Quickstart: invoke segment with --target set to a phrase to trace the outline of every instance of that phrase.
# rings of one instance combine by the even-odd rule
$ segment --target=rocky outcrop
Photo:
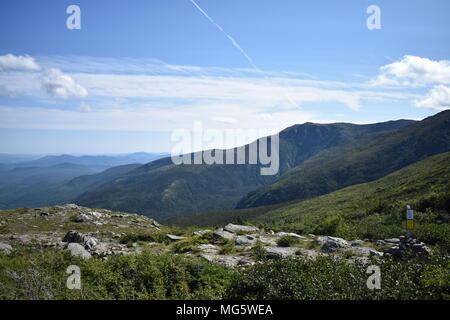
[[[366,239],[349,241],[341,238],[329,236],[316,236],[312,234],[305,236],[296,233],[267,231],[252,226],[229,224],[212,232],[208,229],[187,232],[181,235],[168,234],[164,235],[170,242],[162,239],[159,243],[151,242],[152,237],[133,237],[133,235],[148,234],[152,231],[164,230],[160,224],[151,219],[131,213],[119,213],[100,209],[94,210],[73,205],[67,205],[38,209],[26,209],[14,216],[2,216],[1,221],[8,233],[0,233],[0,254],[11,254],[16,242],[21,246],[34,246],[58,250],[67,249],[74,256],[85,259],[94,258],[107,259],[113,255],[138,254],[144,249],[153,250],[157,254],[176,251],[186,255],[201,257],[209,261],[232,267],[246,267],[255,263],[258,258],[280,259],[284,258],[305,259],[314,259],[320,256],[328,256],[353,262],[369,263],[373,257],[383,258],[387,257],[402,258],[408,252],[421,256],[428,256],[432,251],[423,243],[416,240],[408,240],[404,237],[375,240]],[[82,227],[83,232],[73,230],[66,232],[68,224],[72,228]],[[287,236],[301,241],[278,241]],[[45,229],[37,230],[41,225],[45,225]],[[49,231],[48,225],[53,226],[54,230]],[[182,243],[176,243],[182,240],[187,240]],[[283,243],[289,247],[281,247]]]
[[[226,240],[233,240],[236,238],[236,234],[233,232],[228,231],[223,229],[224,228],[218,228],[213,234],[215,237],[220,238]]]
[[[73,230],[71,230],[64,236],[62,240],[63,242],[72,243],[76,243],[81,245],[87,250],[94,250],[97,244],[98,244],[98,240],[90,234],[83,234]]]
[[[278,232],[276,235],[279,237],[282,237],[287,236],[299,239],[305,240],[308,238],[299,235],[295,233],[282,232]]]
[[[83,240],[83,235],[77,231],[71,230],[72,231],[68,231],[66,235],[64,236],[62,240],[63,242],[74,243],[81,243]]]
[[[264,251],[265,250],[267,254],[267,258],[272,259],[277,259],[291,257],[295,256],[297,251],[300,249],[296,247],[264,247]]]
[[[258,239],[254,238],[256,237],[251,235],[246,235],[244,236],[237,236],[235,241],[235,245],[240,246],[252,246],[255,242]]]
[[[316,239],[316,243],[322,246],[322,251],[327,253],[334,252],[340,249],[350,247],[350,243],[348,241],[341,238],[334,237],[328,236],[324,236],[326,237],[320,237]]]
[[[257,227],[241,225],[237,225],[229,223],[223,229],[231,233],[248,232],[256,232],[260,230]]]
[[[408,238],[403,236],[399,238],[398,244],[391,247],[386,248],[383,250],[386,256],[391,256],[395,258],[400,259],[404,257],[408,252],[417,255],[421,257],[427,257],[432,251],[428,246],[416,239]]]

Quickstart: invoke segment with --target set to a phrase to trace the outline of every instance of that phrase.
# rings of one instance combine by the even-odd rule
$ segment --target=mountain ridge
[[[174,165],[169,157],[154,161],[127,173],[108,184],[83,194],[74,200],[78,204],[90,207],[101,207],[116,210],[139,212],[155,219],[162,219],[172,216],[192,213],[200,211],[232,209],[245,194],[261,186],[271,183],[280,175],[286,172],[322,150],[333,146],[347,143],[371,133],[383,131],[388,129],[397,130],[415,122],[410,120],[399,120],[376,124],[360,125],[346,123],[334,124],[302,124],[292,126],[280,132],[280,170],[277,176],[261,176],[259,170],[261,165]]]
[[[240,200],[236,208],[245,208],[280,203],[300,199],[306,199],[333,191],[349,185],[375,180],[398,169],[432,155],[450,150],[450,109],[437,114],[388,134],[374,134],[374,139],[362,139],[353,144],[344,145],[324,150],[297,167],[288,172],[274,183],[251,192]]]

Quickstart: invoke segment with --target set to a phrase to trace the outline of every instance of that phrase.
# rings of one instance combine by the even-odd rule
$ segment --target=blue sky
[[[60,0],[42,1],[2,0],[0,7],[0,153],[112,153],[142,151],[171,151],[171,131],[181,128],[192,129],[194,121],[202,121],[204,126],[224,130],[228,128],[268,128],[275,131],[296,123],[311,122],[346,122],[365,123],[404,118],[421,119],[450,107],[450,2],[445,0],[419,1],[387,1],[211,0],[196,0],[197,8],[191,0],[113,1]],[[74,3],[81,8],[81,30],[69,30],[66,26],[66,8]],[[366,25],[368,6],[374,4],[381,8],[381,30],[369,30]]]

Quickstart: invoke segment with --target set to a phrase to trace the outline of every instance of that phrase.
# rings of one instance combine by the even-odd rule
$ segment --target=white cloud
[[[49,69],[44,72],[41,79],[43,87],[46,91],[50,95],[65,99],[70,98],[81,98],[86,97],[88,93],[86,89],[82,86],[76,83],[70,75],[62,73],[59,69]]]
[[[421,107],[429,108],[439,110],[445,110],[450,108],[450,88],[443,85],[439,85],[432,88],[425,98],[419,101],[416,101],[416,106]]]
[[[36,87],[41,86],[50,95],[65,99],[70,98],[82,98],[87,96],[87,90],[83,87],[75,82],[71,76],[62,72],[56,68],[45,69],[40,66],[32,56],[18,56],[11,54],[0,56],[0,70],[3,71],[0,75],[0,96],[36,95]],[[42,71],[37,73],[33,71]]]
[[[33,57],[27,56],[16,56],[12,54],[7,54],[0,57],[0,70],[5,71],[11,70],[26,71],[37,71],[41,69],[41,68],[35,61]]]
[[[450,84],[450,61],[444,60],[436,61],[416,56],[405,55],[402,60],[380,67],[380,75],[370,83],[374,86],[398,85],[407,86],[420,86],[432,84]]]

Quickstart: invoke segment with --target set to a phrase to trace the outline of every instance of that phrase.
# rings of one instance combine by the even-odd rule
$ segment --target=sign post
[[[407,205],[406,216],[406,222],[407,238],[410,239],[412,238],[412,232],[414,228],[414,213],[410,206],[411,205]]]

